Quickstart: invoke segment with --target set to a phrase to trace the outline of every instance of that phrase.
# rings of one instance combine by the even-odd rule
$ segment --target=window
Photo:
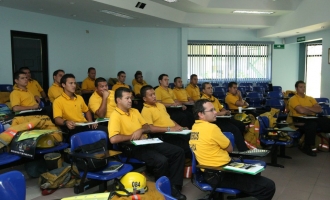
[[[271,51],[272,43],[228,43],[220,42],[222,43],[201,42],[189,41],[188,44],[188,80],[191,74],[197,74],[199,79],[202,81],[219,82],[227,82],[231,81],[244,82],[269,82],[271,79]]]

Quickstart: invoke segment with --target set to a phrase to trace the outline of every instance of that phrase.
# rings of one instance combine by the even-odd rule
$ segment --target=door
[[[321,78],[322,57],[322,44],[320,43],[310,43],[306,44],[306,95],[311,96],[315,98],[320,98]]]

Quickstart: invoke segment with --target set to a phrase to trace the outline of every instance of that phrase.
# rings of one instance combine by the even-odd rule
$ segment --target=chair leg
[[[267,163],[267,165],[277,167],[284,168],[284,166],[277,163],[277,157],[278,145],[273,145],[271,151],[271,163]]]
[[[285,155],[285,148],[287,147],[283,146],[280,146],[280,154],[277,156],[280,157],[290,159],[292,159],[292,157]]]

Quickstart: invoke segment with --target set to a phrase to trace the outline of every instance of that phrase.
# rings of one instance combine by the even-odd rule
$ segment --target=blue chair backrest
[[[231,144],[233,148],[235,147],[235,143],[234,136],[231,132],[223,132],[224,135],[229,139]]]
[[[283,99],[283,93],[279,91],[270,91],[269,93],[268,91],[267,98],[274,99]]]
[[[262,100],[263,97],[261,93],[257,92],[251,92],[247,93],[247,96],[245,97],[252,98],[261,98]]]
[[[273,91],[283,92],[282,91],[282,87],[280,86],[273,86]]]
[[[192,158],[192,167],[191,165],[192,169],[192,174],[196,174],[197,172],[197,166],[196,168],[197,162],[195,156],[195,155],[192,149],[191,148]]]
[[[266,135],[267,133],[266,127],[267,128],[269,128],[269,119],[265,116],[260,116],[258,117],[259,125],[259,132],[260,136],[262,135]]]
[[[219,99],[225,99],[226,95],[226,92],[219,91],[217,92],[213,92],[213,96]]]
[[[266,92],[267,91],[269,90],[269,87],[268,83],[256,83],[256,86],[260,86],[264,88]]]
[[[284,100],[282,99],[266,99],[265,107],[266,105],[266,107],[280,109],[280,111],[284,111],[285,107]]]
[[[163,176],[159,178],[156,182],[156,188],[165,198],[165,200],[176,200],[176,198],[172,197],[171,194],[171,185],[169,179],[165,176]]]
[[[103,131],[98,130],[94,130],[92,131],[86,131],[75,134],[70,138],[71,144],[71,151],[73,151],[78,147],[87,144],[89,144],[97,142],[102,139],[108,140],[107,133],[106,133]]]
[[[108,90],[112,90],[113,85],[108,84]]]
[[[168,87],[172,89],[174,88],[174,83],[169,83],[169,86]]]
[[[253,89],[253,91],[258,92],[264,94],[265,92],[265,91],[264,87],[260,86],[254,86]]]
[[[213,87],[213,91],[216,92],[226,92],[226,91],[225,87],[217,86],[215,87]]]
[[[329,107],[329,99],[324,97],[320,97],[322,98],[315,98],[315,100],[319,103],[323,103],[319,105],[323,108]]]
[[[219,83],[213,82],[211,82],[212,87],[216,87],[219,86]]]
[[[13,90],[13,85],[9,84],[0,84],[0,92],[12,92]]]
[[[25,200],[26,196],[26,185],[24,176],[21,172],[17,171],[9,171],[11,172],[4,173],[0,175],[0,195],[1,199],[6,200],[12,199],[19,200]]]

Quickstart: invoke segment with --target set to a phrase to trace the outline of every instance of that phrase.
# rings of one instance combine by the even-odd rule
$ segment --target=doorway
[[[321,77],[322,57],[322,43],[310,43],[306,44],[306,64],[305,68],[306,74],[306,95],[311,96],[315,98],[319,98],[320,96],[321,82]]]

